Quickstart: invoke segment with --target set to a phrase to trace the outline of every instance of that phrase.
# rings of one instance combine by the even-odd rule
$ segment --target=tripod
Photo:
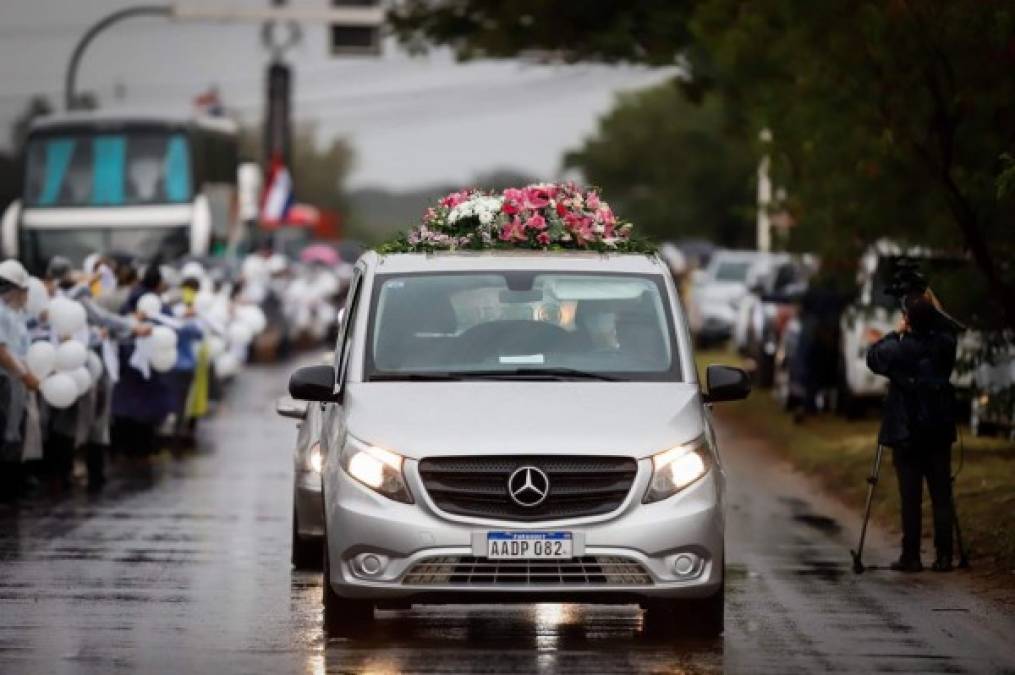
[[[880,468],[884,446],[878,443],[871,472],[866,480],[868,487],[864,517],[862,525],[857,549],[850,551],[853,562],[853,572],[860,575],[867,569],[862,562],[863,550],[867,528],[869,521],[874,492],[879,480]],[[952,489],[951,494],[951,504],[954,527],[954,531],[959,553],[959,560],[958,567],[964,569],[970,567],[968,553],[963,540],[955,501],[954,488],[957,472],[951,478]]]
[[[876,449],[875,457],[871,473],[867,479],[868,487],[864,517],[862,525],[857,549],[850,551],[853,561],[853,573],[860,574],[864,572],[866,568],[862,562],[862,556],[866,533],[870,515],[872,502],[875,488],[879,480],[880,467],[883,454],[883,446],[879,443]]]

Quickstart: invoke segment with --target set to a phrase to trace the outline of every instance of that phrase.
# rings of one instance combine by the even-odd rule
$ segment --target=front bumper
[[[669,499],[651,504],[641,504],[651,473],[651,460],[641,460],[630,494],[618,511],[601,516],[532,523],[480,519],[443,513],[436,508],[422,486],[415,460],[405,463],[406,478],[416,504],[395,503],[360,484],[333,463],[326,468],[325,493],[331,582],[334,592],[343,597],[410,602],[484,602],[494,599],[513,601],[635,602],[651,598],[698,598],[710,596],[721,588],[724,568],[722,494],[722,475],[715,465],[704,478]],[[519,581],[492,580],[482,575],[469,580],[461,574],[431,576],[422,584],[420,572],[432,564],[458,559],[463,565],[482,564],[485,533],[492,530],[567,531],[573,534],[575,565],[583,561],[620,561],[640,571],[634,576],[594,575],[579,583],[564,574],[560,583],[544,583],[536,574]],[[368,577],[355,563],[356,557],[370,552],[384,560],[383,570]],[[674,572],[674,561],[682,553],[691,553],[700,561],[693,574],[681,577]]]

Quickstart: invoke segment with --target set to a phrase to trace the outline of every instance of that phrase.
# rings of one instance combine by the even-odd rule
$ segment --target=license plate
[[[573,540],[571,532],[488,532],[487,537],[487,559],[499,560],[572,559]]]

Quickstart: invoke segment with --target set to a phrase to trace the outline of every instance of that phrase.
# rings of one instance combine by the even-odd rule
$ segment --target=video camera
[[[927,279],[919,270],[919,262],[911,258],[901,258],[895,261],[894,271],[885,289],[887,295],[900,299],[913,295],[919,295],[925,292],[929,285]]]
[[[930,287],[927,279],[919,270],[920,264],[918,260],[911,258],[899,258],[894,263],[894,269],[890,279],[885,288],[884,293],[897,299],[903,312],[907,310],[907,299],[922,295]],[[967,329],[964,325],[939,307],[935,306],[936,311],[944,326],[953,331],[961,332]]]

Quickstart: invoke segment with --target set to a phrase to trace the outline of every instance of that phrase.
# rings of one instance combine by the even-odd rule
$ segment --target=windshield
[[[723,282],[732,282],[745,283],[751,265],[749,261],[720,260],[716,264],[713,280]]]
[[[599,379],[678,380],[680,375],[663,280],[652,276],[517,272],[453,274],[379,275],[375,284],[367,359],[367,379],[395,379],[408,374],[470,375],[496,377],[502,374],[531,377],[544,375],[567,379],[595,376]]]
[[[185,134],[160,131],[132,131],[116,133],[42,135],[29,140],[26,151],[27,159],[24,198],[26,206],[47,207],[117,206],[143,204],[184,203],[190,201],[192,190],[190,154],[189,145]]]
[[[23,262],[31,271],[41,272],[53,256],[58,255],[69,258],[76,266],[80,266],[88,255],[98,252],[125,252],[140,258],[149,258],[158,253],[164,260],[173,260],[189,252],[189,240],[188,227],[176,227],[157,227],[102,229],[48,229],[42,230],[20,229],[20,249]]]

